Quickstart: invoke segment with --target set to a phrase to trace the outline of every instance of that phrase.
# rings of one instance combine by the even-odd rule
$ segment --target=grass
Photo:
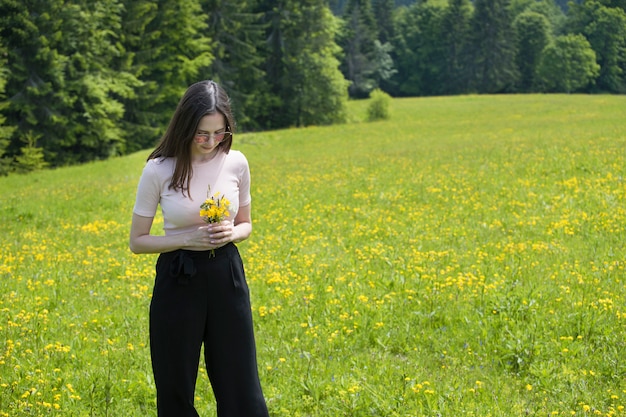
[[[252,295],[261,377],[271,416],[542,416],[626,415],[626,246],[626,98],[622,96],[532,95],[524,96],[474,96],[392,100],[391,120],[364,124],[367,102],[351,102],[352,122],[342,126],[295,129],[237,136],[235,147],[248,155],[253,177],[253,237],[241,245]],[[107,161],[0,179],[0,416],[154,416],[154,390],[149,359],[147,323],[155,256],[134,256],[127,250],[127,235],[136,186],[147,152]],[[199,372],[196,406],[202,416],[216,415],[206,371]]]

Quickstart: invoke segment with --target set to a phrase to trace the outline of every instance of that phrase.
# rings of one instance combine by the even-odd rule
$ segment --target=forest
[[[386,0],[71,0],[0,0],[0,175],[93,161],[152,147],[163,132],[180,97],[189,84],[202,79],[215,79],[227,89],[234,104],[240,132],[346,122],[347,100],[368,98],[375,89],[394,97],[487,94],[549,93],[626,94],[626,0],[586,0],[565,4],[551,0],[426,0],[418,2]]]

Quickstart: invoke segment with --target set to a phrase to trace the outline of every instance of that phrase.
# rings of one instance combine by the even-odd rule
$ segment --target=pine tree
[[[367,97],[372,90],[377,87],[376,76],[376,63],[373,56],[376,48],[375,43],[378,31],[371,7],[370,0],[349,0],[346,7],[343,18],[344,23],[340,41],[344,54],[342,65],[342,71],[346,79],[350,81],[349,92],[351,97],[360,98]]]
[[[118,0],[104,0],[93,2],[74,2],[70,4],[60,0],[19,2],[10,0],[0,2],[0,15],[5,16],[0,22],[0,35],[6,43],[9,73],[7,92],[10,102],[5,112],[8,122],[16,125],[8,151],[10,155],[18,155],[23,146],[43,149],[45,159],[53,165],[87,161],[106,157],[121,152],[125,138],[119,122],[123,113],[123,106],[119,99],[132,92],[133,77],[110,66],[111,60],[121,52],[116,41],[120,26],[119,5]],[[31,139],[36,137],[36,144],[26,144]]]
[[[152,146],[164,130],[180,98],[189,85],[202,79],[210,77],[208,69],[213,59],[211,51],[212,41],[206,34],[208,29],[206,20],[199,0],[123,0],[126,8],[124,31],[124,46],[128,54],[132,54],[133,60],[130,64],[134,75],[141,81],[141,86],[136,87],[134,97],[125,102],[126,110],[124,120],[133,131],[141,133],[128,142],[128,150],[140,149]]]
[[[395,85],[394,95],[405,96],[445,94],[445,77],[446,59],[444,39],[441,33],[441,23],[443,19],[445,10],[441,6],[432,5],[426,2],[413,5],[407,8],[401,9],[396,18],[396,38],[394,42],[395,62],[398,71],[392,79]]]
[[[378,33],[377,37],[381,44],[390,43],[394,36],[393,15],[394,7],[394,0],[373,0],[373,13],[375,17]]]
[[[335,40],[338,29],[337,21],[328,8],[324,0],[307,0],[303,1],[283,0],[278,3],[271,1],[260,5],[268,25],[267,34],[267,46],[265,68],[272,98],[268,105],[270,110],[260,124],[266,127],[271,128],[335,123],[344,121],[346,116],[347,84],[340,71],[337,56],[341,52]]]
[[[470,64],[474,87],[478,93],[499,93],[512,91],[517,79],[514,38],[508,0],[476,0],[474,4],[475,9],[470,22],[471,39],[469,49],[472,59]]]
[[[3,112],[8,123],[16,126],[6,148],[6,156],[11,159],[18,154],[21,146],[20,133],[38,125],[54,133],[56,128],[62,126],[62,121],[54,116],[52,104],[59,100],[55,92],[60,90],[63,83],[61,63],[55,59],[55,52],[48,47],[45,51],[41,34],[42,19],[34,20],[26,4],[15,0],[1,0],[0,5],[0,35],[6,47],[6,63],[7,67],[6,94],[10,98]],[[38,11],[44,15],[53,9],[53,2],[37,2]]]
[[[151,0],[124,0],[124,6],[121,13],[122,17],[122,27],[120,39],[125,52],[118,65],[122,68],[136,77],[137,83],[133,94],[123,100],[125,113],[121,123],[129,138],[124,151],[128,153],[153,146],[162,132],[168,120],[168,114],[153,104],[158,97],[156,82],[150,76],[155,48],[150,45],[149,38],[153,43],[160,34],[153,32],[147,32],[147,27],[156,18],[158,7],[157,1]]]
[[[14,170],[19,173],[26,173],[32,171],[40,170],[49,166],[44,157],[43,149],[36,146],[37,139],[30,132],[25,135],[25,146],[22,147],[20,154],[16,156],[13,165]]]
[[[208,29],[206,33],[213,41],[212,48],[214,59],[208,69],[208,76],[221,83],[227,90],[234,104],[234,109],[239,128],[245,130],[260,128],[259,119],[266,115],[269,89],[263,69],[264,58],[261,52],[264,48],[265,36],[265,28],[262,22],[262,14],[254,12],[254,1],[248,0],[241,0],[236,3],[222,0],[203,1],[203,10],[207,17]]]
[[[445,78],[443,92],[446,94],[456,94],[469,91],[468,84],[469,80],[467,75],[468,61],[468,56],[466,55],[469,33],[469,24],[472,11],[471,5],[469,0],[449,0],[441,22],[441,31],[443,43],[443,51],[445,58]]]
[[[69,149],[60,149],[58,154],[63,161],[81,162],[104,158],[123,153],[127,138],[127,133],[123,128],[121,123],[124,113],[123,99],[133,95],[138,80],[131,74],[113,65],[124,53],[119,44],[119,34],[121,30],[121,0],[104,0],[94,1],[84,0],[63,5],[61,17],[65,29],[63,37],[56,48],[61,55],[67,59],[65,70],[65,94],[72,101],[72,106],[65,118],[68,124],[65,134],[74,141]]]
[[[550,41],[550,36],[551,30],[549,20],[544,16],[535,12],[528,11],[522,13],[516,17],[513,23],[513,27],[516,35],[517,49],[516,62],[520,74],[519,83],[519,87],[521,91],[526,92],[532,91],[536,84],[535,80],[538,65],[544,49]]]
[[[5,88],[8,76],[8,70],[5,57],[6,55],[6,50],[0,41],[0,175],[6,175],[11,170],[12,158],[4,157],[4,155],[10,143],[10,138],[16,126],[8,125],[6,122],[6,118],[2,113],[10,103],[6,101]]]

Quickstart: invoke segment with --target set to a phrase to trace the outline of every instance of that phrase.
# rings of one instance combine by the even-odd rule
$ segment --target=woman
[[[201,347],[203,343],[206,367],[217,402],[218,417],[267,417],[268,413],[259,381],[249,295],[242,262],[236,244],[248,238],[252,230],[251,217],[250,176],[248,162],[241,152],[230,150],[235,125],[228,96],[214,81],[203,81],[190,86],[179,103],[164,136],[149,157],[139,182],[130,233],[130,249],[135,253],[160,253],[156,266],[156,277],[150,309],[150,349],[157,394],[158,417],[177,417],[198,416],[193,404]],[[209,197],[217,193],[229,200],[229,214],[223,221],[206,224],[200,215],[200,206]],[[163,214],[165,236],[149,234],[159,203]]]

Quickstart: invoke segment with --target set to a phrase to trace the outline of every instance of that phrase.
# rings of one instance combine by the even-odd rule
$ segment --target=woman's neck
[[[214,159],[220,153],[220,149],[216,147],[212,152],[205,154],[195,154],[191,156],[191,163],[195,165],[198,165],[207,163]]]

